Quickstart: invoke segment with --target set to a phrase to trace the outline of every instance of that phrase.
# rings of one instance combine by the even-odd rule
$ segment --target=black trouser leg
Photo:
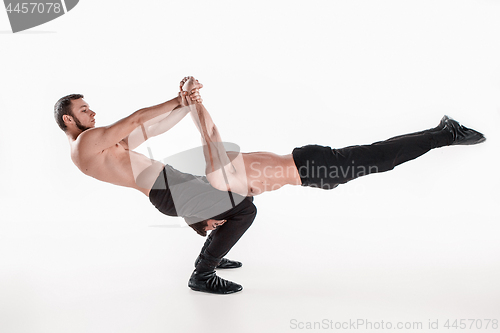
[[[257,210],[255,206],[252,202],[254,198],[245,198],[239,205],[227,212],[214,217],[214,219],[220,220],[224,219],[228,220],[223,225],[212,231],[202,249],[202,253],[208,254],[210,257],[222,259],[236,243],[251,225],[256,216]]]
[[[416,158],[435,148],[450,145],[453,139],[450,131],[434,129],[398,136],[368,145],[359,145],[336,149],[318,146],[308,146],[299,148],[294,157],[302,180],[302,185],[330,189],[335,188],[338,184],[342,184],[359,177],[373,173],[383,172],[391,170],[398,165]]]
[[[214,219],[227,219],[226,223],[211,232],[204,245],[195,269],[190,278],[187,286],[196,291],[201,291],[218,294],[227,294],[237,292],[242,290],[242,286],[236,283],[225,280],[217,276],[214,270],[221,260],[241,237],[251,225],[256,215],[256,207],[252,204],[253,198],[247,198],[238,205],[229,211],[214,217]]]
[[[204,253],[206,249],[210,244],[212,240],[212,239],[215,235],[215,231],[217,230],[214,230],[214,231],[210,233],[206,239],[206,240],[200,252],[200,254]],[[196,267],[196,264],[195,265]]]
[[[396,166],[408,161],[412,160],[426,153],[432,149],[445,146],[451,143],[452,138],[449,131],[426,131],[418,133],[405,135],[392,138],[385,141],[377,142],[370,145],[353,146],[340,149],[332,149],[331,162],[341,170],[338,174],[338,183],[345,183],[360,176],[372,173],[384,172],[391,170]]]
[[[249,197],[244,199],[241,203],[229,211],[212,218],[219,220],[224,219],[228,221],[210,233],[205,242],[196,261],[195,265],[196,267],[202,257],[212,261],[220,261],[236,243],[251,225],[256,216],[257,210],[255,206],[252,202],[253,198]]]

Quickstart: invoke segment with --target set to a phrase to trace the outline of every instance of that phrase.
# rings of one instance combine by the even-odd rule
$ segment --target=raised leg
[[[295,149],[293,155],[302,181],[302,185],[330,189],[354,179],[365,175],[392,170],[395,166],[414,159],[426,153],[432,149],[453,144],[453,134],[442,120],[436,128],[395,137],[368,145],[359,145],[336,149],[313,145]]]

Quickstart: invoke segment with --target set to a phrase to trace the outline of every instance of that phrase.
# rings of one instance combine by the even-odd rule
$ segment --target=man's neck
[[[79,130],[68,130],[66,133],[67,136],[69,141],[72,142],[76,141],[79,136],[83,131]]]

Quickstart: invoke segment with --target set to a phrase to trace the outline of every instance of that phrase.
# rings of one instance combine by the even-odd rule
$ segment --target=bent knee
[[[248,215],[253,215],[254,217],[257,213],[257,208],[253,202],[253,197],[246,197],[240,204],[240,205],[244,205],[244,213]]]

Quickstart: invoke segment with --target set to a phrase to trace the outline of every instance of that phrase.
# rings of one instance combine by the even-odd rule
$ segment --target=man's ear
[[[73,119],[71,116],[67,115],[63,115],[62,119],[63,119],[64,122],[68,122],[71,123]]]

